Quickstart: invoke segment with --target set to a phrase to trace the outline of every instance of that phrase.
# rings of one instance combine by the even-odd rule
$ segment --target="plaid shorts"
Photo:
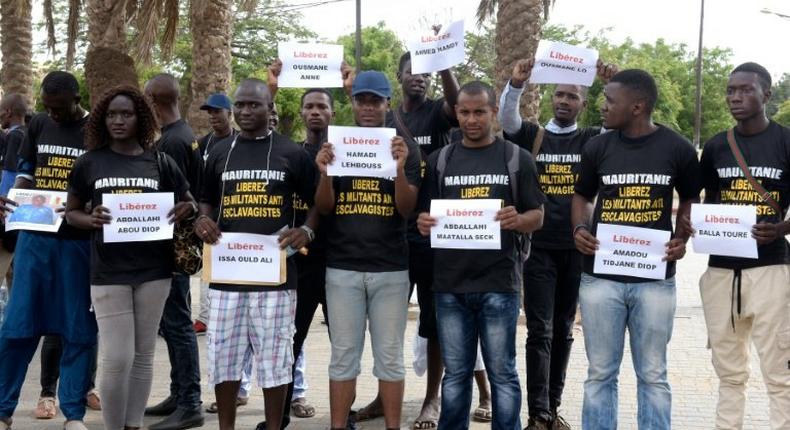
[[[223,382],[241,380],[245,359],[253,355],[258,385],[263,388],[271,388],[290,383],[292,379],[294,322],[296,306],[296,291],[289,290],[260,292],[241,292],[221,291],[212,289],[208,291],[210,307],[207,334],[208,376],[210,385],[216,385]]]

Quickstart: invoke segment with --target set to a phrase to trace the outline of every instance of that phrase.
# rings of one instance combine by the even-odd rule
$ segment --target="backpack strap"
[[[392,110],[394,119],[396,124],[396,128],[402,133],[402,136],[407,138],[413,142],[417,143],[417,142],[410,130],[405,124],[402,118],[400,111],[400,107],[396,107],[396,108]]]
[[[505,151],[507,162],[507,170],[509,178],[512,201],[516,207],[519,199],[518,180],[518,176],[520,168],[519,157],[519,153],[520,147],[513,143],[505,140],[506,144]]]
[[[532,151],[531,151],[533,158],[536,158],[539,152],[542,145],[544,134],[545,136],[545,128],[539,125],[538,126],[538,130],[532,146]]]
[[[744,176],[750,184],[753,189],[760,197],[763,203],[765,203],[772,208],[779,217],[783,219],[783,212],[779,203],[774,200],[769,193],[751,174],[746,161],[737,143],[735,136],[734,128],[732,128],[727,131],[727,140],[731,151],[738,165]]]
[[[437,164],[436,168],[437,172],[437,189],[440,199],[443,195],[443,187],[446,168],[449,158],[451,154],[451,149],[455,145],[451,144],[445,146],[441,148],[437,159]]]

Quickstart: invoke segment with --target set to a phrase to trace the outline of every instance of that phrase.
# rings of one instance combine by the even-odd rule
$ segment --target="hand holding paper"
[[[756,222],[756,207],[743,205],[697,204],[692,204],[690,219],[693,232],[692,243],[696,252],[716,255],[749,258],[758,258],[757,242],[753,236]]]
[[[598,52],[592,49],[588,49],[560,42],[540,41],[536,52],[534,66],[531,73],[530,84],[563,84],[591,86],[598,72]]]
[[[411,55],[411,74],[430,73],[448,69],[463,62],[465,58],[464,21],[457,21],[447,26],[445,31],[438,33],[433,32],[421,34],[416,40],[412,40],[409,44],[409,48]]]
[[[284,88],[288,87],[303,88],[320,87],[327,88],[343,86],[343,79],[341,73],[341,64],[343,60],[343,45],[314,44],[291,42],[281,42],[278,46],[278,57],[282,63],[281,70],[277,77],[279,87]]]
[[[510,82],[514,88],[522,88],[527,81],[529,80],[532,69],[534,67],[535,59],[534,58],[530,59],[524,59],[517,61],[514,66]]]

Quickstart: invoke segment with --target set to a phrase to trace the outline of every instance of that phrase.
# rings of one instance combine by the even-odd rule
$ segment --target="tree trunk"
[[[228,92],[231,75],[231,47],[233,15],[233,0],[192,0],[190,7],[190,22],[192,37],[192,76],[190,86],[190,104],[187,114],[187,120],[197,135],[206,133],[210,128],[207,115],[199,109],[209,95],[215,92]]]
[[[501,94],[502,89],[507,82],[511,75],[514,64],[521,59],[526,59],[534,57],[542,32],[544,5],[543,0],[501,0],[498,7],[496,29],[496,57],[495,78],[497,94]],[[528,85],[521,99],[520,108],[523,118],[534,122],[538,120],[540,96],[537,86],[533,85]]]
[[[86,54],[85,67],[85,72],[88,89],[91,96],[91,105],[95,104],[106,90],[116,85],[125,84],[139,86],[137,75],[134,65],[134,61],[128,56],[126,2],[115,0],[88,0],[86,4],[86,12],[88,20],[88,37],[89,47]]]
[[[0,84],[4,93],[19,93],[27,99],[28,105],[32,107],[32,85],[34,76],[32,62],[32,24],[31,11],[32,7],[31,0],[0,0],[0,49],[2,53],[2,66],[0,70]]]

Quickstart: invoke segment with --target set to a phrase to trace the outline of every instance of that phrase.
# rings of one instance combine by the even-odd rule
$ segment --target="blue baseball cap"
[[[230,98],[226,95],[221,93],[214,93],[209,96],[204,104],[200,108],[200,110],[217,109],[225,109],[230,111],[232,103]]]
[[[352,86],[352,96],[365,93],[371,93],[388,99],[391,98],[391,89],[389,81],[384,73],[377,71],[363,71],[356,76]]]

